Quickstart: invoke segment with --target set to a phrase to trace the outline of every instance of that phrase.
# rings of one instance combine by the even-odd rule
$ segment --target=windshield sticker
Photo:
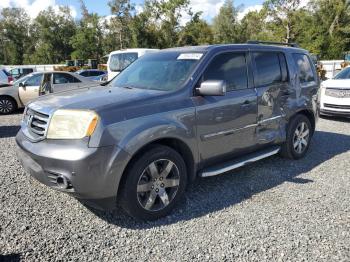
[[[180,54],[177,59],[180,60],[198,60],[204,55],[201,53],[182,53],[184,54]]]

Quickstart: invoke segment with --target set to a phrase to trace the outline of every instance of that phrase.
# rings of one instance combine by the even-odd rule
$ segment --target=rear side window
[[[55,73],[54,76],[53,83],[56,84],[62,84],[73,83],[80,82],[79,80],[71,75],[62,73]]]
[[[305,83],[314,82],[315,80],[315,78],[310,61],[307,56],[308,55],[302,54],[293,54],[293,57],[296,64],[298,70],[299,78],[301,84]]]
[[[246,57],[245,53],[224,53],[215,57],[209,65],[205,71],[203,77],[203,81],[210,80],[224,80],[227,85],[227,91],[238,90],[248,88],[248,83],[247,68]]]
[[[256,86],[265,86],[274,84],[288,81],[288,72],[285,57],[282,53],[272,52],[254,52],[253,55],[255,61],[256,69]]]

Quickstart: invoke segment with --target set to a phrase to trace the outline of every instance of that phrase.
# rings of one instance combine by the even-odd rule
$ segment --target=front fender
[[[170,138],[177,139],[186,144],[191,151],[195,161],[197,158],[197,146],[195,122],[195,112],[194,108],[188,108],[177,111],[151,115],[127,120],[110,125],[101,130],[101,137],[92,138],[90,141],[89,146],[94,147],[108,146],[115,145],[121,148],[129,154],[133,155],[144,146],[148,144],[161,139]]]

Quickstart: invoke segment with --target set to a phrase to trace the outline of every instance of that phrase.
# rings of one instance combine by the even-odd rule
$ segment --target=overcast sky
[[[19,7],[23,7],[28,13],[31,17],[35,17],[41,10],[45,9],[49,6],[53,6],[57,10],[59,5],[66,5],[71,7],[73,17],[79,18],[79,1],[71,0],[0,0],[0,9],[6,7],[14,6]],[[224,1],[225,0],[190,0],[192,9],[195,11],[203,11],[203,18],[209,21],[217,14]],[[85,0],[86,5],[89,10],[97,13],[103,16],[109,15],[110,13],[108,6],[107,7],[108,0]],[[251,10],[255,10],[261,8],[261,4],[263,3],[263,0],[234,0],[235,6],[243,5],[241,16]],[[132,2],[138,6],[138,7],[142,7],[144,0],[132,0]]]

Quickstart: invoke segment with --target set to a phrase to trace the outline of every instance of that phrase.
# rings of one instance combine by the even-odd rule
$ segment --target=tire
[[[157,145],[151,147],[139,157],[134,160],[127,169],[121,185],[121,193],[119,196],[121,207],[131,216],[137,219],[144,220],[155,220],[168,215],[184,194],[187,183],[187,174],[185,162],[178,152],[166,146]]]
[[[13,113],[17,108],[17,105],[15,101],[10,97],[4,96],[0,96],[0,115],[4,115]]]
[[[303,158],[306,154],[309,148],[313,132],[311,124],[309,119],[304,115],[299,114],[292,118],[288,126],[287,133],[287,137],[285,142],[282,146],[280,155],[284,157],[290,159],[295,159],[295,160]]]

